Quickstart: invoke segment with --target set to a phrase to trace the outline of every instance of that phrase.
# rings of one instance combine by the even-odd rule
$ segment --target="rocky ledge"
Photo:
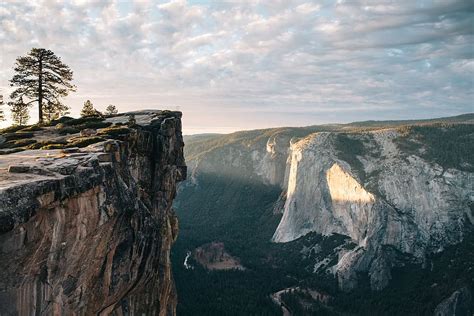
[[[57,126],[34,129],[29,147],[19,152],[3,150],[0,160],[0,315],[143,315],[175,315],[176,295],[172,278],[169,254],[171,246],[177,235],[177,220],[171,205],[176,193],[176,184],[186,176],[181,129],[181,113],[166,111],[143,111],[133,113],[133,120],[128,113],[102,120],[102,129],[73,129],[66,126],[69,120]],[[13,144],[14,133],[1,135],[3,144]],[[58,132],[70,128],[72,134]]]

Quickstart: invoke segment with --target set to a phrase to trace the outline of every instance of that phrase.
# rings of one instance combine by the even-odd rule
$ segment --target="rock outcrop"
[[[428,162],[417,155],[409,155],[399,150],[395,142],[400,135],[396,130],[389,129],[367,133],[355,133],[348,136],[354,144],[365,147],[360,155],[354,155],[358,163],[350,163],[341,158],[341,149],[345,158],[352,148],[337,148],[339,133],[317,133],[309,136],[291,146],[290,167],[287,196],[282,219],[273,237],[274,242],[286,242],[294,240],[310,232],[315,232],[327,235],[334,233],[350,236],[358,245],[354,250],[340,253],[340,258],[335,270],[341,289],[352,290],[357,284],[357,273],[368,272],[372,289],[383,289],[390,280],[390,270],[397,260],[394,256],[399,253],[408,254],[421,264],[427,253],[442,251],[444,247],[461,241],[465,232],[474,223],[470,205],[474,199],[474,173],[451,168],[445,169],[435,163]]]
[[[357,124],[318,126],[303,128],[287,128],[240,132],[194,143],[188,147],[194,181],[191,185],[198,185],[198,175],[224,176],[229,180],[244,179],[243,183],[261,183],[279,187],[282,193],[275,203],[273,214],[283,214],[272,240],[279,243],[290,242],[313,232],[325,235],[339,234],[349,236],[357,246],[352,250],[336,249],[337,264],[330,258],[314,263],[322,273],[333,272],[343,290],[352,290],[357,286],[360,275],[368,275],[372,289],[379,290],[387,286],[391,278],[392,268],[409,262],[427,266],[427,255],[443,251],[446,247],[461,242],[474,223],[474,162],[472,158],[473,116],[467,115],[434,122],[365,122]],[[459,144],[443,147],[443,143]]]
[[[55,150],[32,150],[1,156],[0,163],[0,315],[174,315],[177,302],[170,266],[170,248],[177,236],[177,220],[172,209],[172,202],[176,192],[176,183],[186,178],[181,129],[181,113],[165,111],[134,112],[137,125],[131,126],[126,134],[81,149]],[[107,120],[120,126],[128,121],[128,116],[122,115]]]

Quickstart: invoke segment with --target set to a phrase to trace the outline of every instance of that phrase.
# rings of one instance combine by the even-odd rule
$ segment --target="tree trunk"
[[[39,72],[38,91],[38,106],[39,118],[38,123],[43,123],[43,114],[42,101],[43,97],[42,84],[43,84],[42,79],[42,59],[40,56],[39,63]]]

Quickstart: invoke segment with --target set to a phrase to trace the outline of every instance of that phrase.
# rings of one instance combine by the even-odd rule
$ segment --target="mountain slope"
[[[258,311],[254,306],[266,306],[259,314],[270,314],[272,302],[268,302],[269,295],[283,289],[299,287],[303,292],[293,290],[282,296],[283,300],[292,297],[286,304],[310,305],[320,313],[335,314],[375,310],[375,303],[381,314],[409,314],[407,307],[422,313],[432,313],[437,304],[461,287],[472,283],[472,274],[468,271],[462,276],[449,270],[448,275],[457,279],[441,287],[430,287],[440,280],[425,269],[432,264],[435,269],[441,269],[447,258],[436,260],[438,252],[455,247],[465,247],[462,240],[469,240],[472,230],[474,143],[473,114],[458,117],[418,121],[367,122],[295,128],[281,128],[241,132],[199,138],[186,144],[185,153],[189,167],[189,179],[180,188],[176,206],[182,229],[173,257],[179,295],[186,303],[177,309],[183,314],[192,314],[194,308],[206,309],[205,301],[221,301],[220,307],[212,306],[207,312],[219,314],[221,306],[232,314],[242,315]],[[224,272],[208,272],[191,259],[196,269],[187,271],[182,264],[186,254],[208,242],[223,242],[230,254],[239,258],[246,271]],[[395,282],[412,275],[429,275],[423,280],[416,278],[411,286],[427,294],[419,300],[430,299],[430,304],[418,304],[418,298],[407,301],[399,294],[389,297],[387,293],[407,293],[409,283]],[[324,303],[306,296],[306,288],[321,293],[313,297],[325,297]],[[194,300],[193,280],[199,283],[200,300]],[[472,262],[472,256],[467,255],[457,264],[460,268]],[[228,286],[215,288],[212,284],[233,280]],[[248,305],[248,309],[240,309],[243,302]],[[437,280],[429,285],[425,280]]]

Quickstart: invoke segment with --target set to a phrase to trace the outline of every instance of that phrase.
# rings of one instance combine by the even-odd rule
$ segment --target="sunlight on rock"
[[[346,172],[336,163],[325,173],[334,207],[361,207],[367,204],[373,205],[375,199],[373,195],[365,190],[351,175]]]

